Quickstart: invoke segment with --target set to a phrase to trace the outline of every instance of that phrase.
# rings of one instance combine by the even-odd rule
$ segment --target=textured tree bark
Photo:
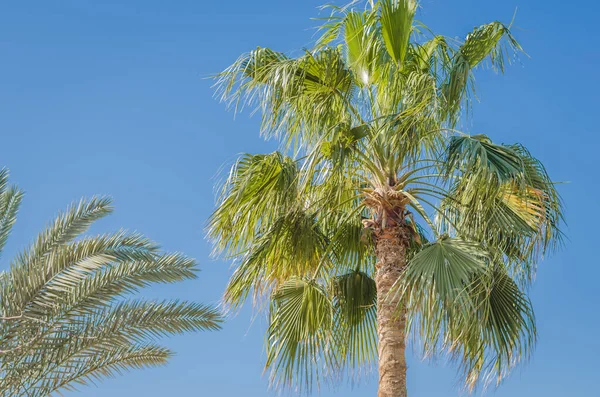
[[[393,299],[393,294],[388,296],[389,291],[400,276],[406,264],[406,244],[405,228],[394,226],[382,229],[376,239],[376,251],[377,259],[375,280],[377,289],[377,308],[379,371],[379,384],[378,397],[407,397],[406,374],[407,368],[405,355],[406,339],[406,312],[398,312],[398,298]]]

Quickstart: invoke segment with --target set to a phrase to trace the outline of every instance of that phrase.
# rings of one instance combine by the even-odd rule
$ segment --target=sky
[[[0,263],[6,269],[9,258],[28,244],[49,220],[73,201],[96,194],[113,196],[116,212],[93,227],[90,233],[113,231],[122,227],[143,233],[160,243],[165,250],[183,252],[198,259],[202,271],[198,280],[143,290],[143,296],[179,298],[217,304],[232,269],[230,263],[213,259],[203,231],[215,203],[214,187],[220,169],[231,164],[240,152],[260,153],[274,150],[275,144],[258,137],[258,116],[234,115],[215,99],[208,76],[221,71],[242,53],[262,45],[294,55],[312,43],[322,0],[288,1],[263,0],[249,1],[67,0],[45,1],[1,1],[0,5],[0,165],[10,168],[13,181],[27,192],[16,225]],[[497,142],[520,142],[544,162],[555,181],[569,182],[559,186],[566,206],[568,240],[562,251],[542,261],[531,296],[536,311],[539,341],[531,361],[519,366],[499,389],[489,389],[487,395],[502,397],[546,396],[600,396],[598,353],[600,349],[597,284],[600,274],[597,251],[598,199],[600,192],[597,173],[599,137],[596,120],[600,61],[598,13],[600,6],[590,0],[579,1],[576,7],[559,0],[423,0],[417,17],[438,33],[461,38],[476,25],[498,19],[509,23],[517,9],[514,32],[529,55],[500,75],[484,70],[476,74],[480,103],[474,105],[472,121],[464,128],[471,133],[485,133]],[[176,336],[163,342],[178,353],[166,367],[138,371],[79,390],[85,396],[274,396],[263,373],[265,322],[247,307],[226,322],[222,331]],[[409,353],[408,388],[411,397],[464,396],[455,367],[442,361],[431,363]],[[374,396],[377,387],[374,374],[355,384],[344,382],[335,389],[323,388],[316,396]]]

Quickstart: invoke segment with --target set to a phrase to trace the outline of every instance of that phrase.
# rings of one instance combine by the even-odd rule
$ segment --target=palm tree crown
[[[172,354],[170,350],[154,343],[154,339],[165,335],[190,331],[219,329],[221,321],[220,314],[214,309],[198,303],[174,301],[151,301],[126,298],[142,288],[155,283],[169,283],[196,278],[196,261],[179,254],[161,253],[157,245],[140,234],[123,231],[100,236],[80,237],[92,223],[112,212],[110,198],[94,198],[81,201],[57,217],[34,241],[30,247],[11,260],[9,270],[0,272],[0,393],[4,396],[46,396],[97,379],[122,373],[127,370],[164,364]],[[0,169],[0,253],[5,244],[16,217],[23,193],[17,188],[8,186],[8,172]]]
[[[522,50],[507,26],[497,21],[475,28],[462,42],[434,34],[414,18],[418,7],[414,0],[378,0],[359,6],[334,7],[314,48],[295,58],[263,47],[244,55],[218,76],[218,89],[224,100],[236,107],[255,106],[262,114],[262,133],[281,140],[283,151],[264,155],[243,155],[233,167],[223,187],[208,227],[218,252],[237,259],[237,267],[225,291],[225,301],[234,309],[252,295],[257,303],[268,299],[267,365],[276,384],[304,386],[373,364],[386,356],[387,333],[401,327],[427,355],[446,352],[462,367],[468,387],[474,387],[485,374],[500,381],[514,364],[529,355],[536,338],[534,314],[525,290],[534,277],[537,260],[560,241],[561,201],[542,164],[521,145],[498,145],[483,135],[469,135],[456,130],[473,92],[473,71],[484,63],[502,72],[505,62]]]

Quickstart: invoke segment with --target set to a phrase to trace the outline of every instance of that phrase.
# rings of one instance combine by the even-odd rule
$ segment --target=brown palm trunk
[[[407,367],[405,358],[406,336],[405,326],[406,322],[406,316],[404,312],[398,312],[398,298],[394,298],[394,294],[388,294],[393,285],[397,281],[406,265],[406,241],[405,230],[401,227],[396,226],[384,228],[376,238],[376,249],[377,261],[376,268],[377,306],[379,369],[379,397],[407,397],[406,376]]]

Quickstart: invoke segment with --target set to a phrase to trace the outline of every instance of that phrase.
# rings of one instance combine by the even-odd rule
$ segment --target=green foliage
[[[342,366],[346,365],[352,368],[359,368],[364,365],[370,365],[376,361],[377,344],[376,323],[376,306],[377,294],[375,282],[367,273],[357,271],[352,272],[338,276],[333,279],[332,293],[334,306],[335,320],[334,337],[336,341],[336,352],[339,357],[338,361]]]
[[[281,382],[286,385],[291,385],[295,383],[308,386],[321,375],[319,368],[314,371],[314,361],[323,361],[323,368],[330,367],[332,358],[330,352],[330,335],[333,313],[331,302],[323,288],[316,283],[296,278],[290,278],[277,289],[273,296],[272,302],[270,324],[268,332],[267,367],[273,367],[273,375],[278,374],[273,380]]]
[[[477,27],[468,35],[458,51],[454,53],[452,63],[446,81],[442,87],[443,94],[446,105],[445,116],[449,118],[454,125],[458,119],[460,106],[469,89],[469,82],[472,78],[471,71],[487,58],[493,68],[503,72],[506,58],[510,61],[510,52],[522,51],[521,47],[512,35],[508,27],[497,21]]]
[[[413,27],[413,20],[417,6],[416,1],[412,0],[383,0],[379,2],[380,10],[380,15],[381,33],[385,43],[386,49],[390,57],[402,68],[403,63],[406,56],[410,38]]]
[[[435,295],[442,301],[451,301],[461,294],[472,275],[482,271],[485,267],[484,259],[486,254],[475,244],[464,241],[460,239],[446,237],[425,246],[415,254],[411,260],[403,277],[405,288],[414,289],[418,294]]]
[[[344,35],[347,46],[346,51],[347,59],[356,80],[360,84],[367,85],[373,82],[377,79],[379,70],[378,71],[379,64],[378,53],[382,44],[376,34],[376,19],[373,13],[351,11],[346,14],[344,22]]]
[[[351,73],[345,66],[342,54],[338,49],[328,48],[316,53],[308,53],[296,59],[291,59],[269,49],[259,48],[241,57],[218,77],[218,86],[223,99],[237,107],[242,99],[250,105],[257,105],[263,114],[262,123],[263,132],[270,136],[277,136],[285,139],[287,144],[292,144],[298,136],[305,140],[318,139],[314,131],[325,131],[348,119],[346,105],[351,94]]]
[[[221,320],[220,314],[213,308],[192,302],[135,300],[130,297],[144,287],[158,283],[170,283],[196,278],[196,261],[179,254],[161,253],[157,245],[140,234],[121,231],[111,234],[88,237],[81,237],[91,224],[112,211],[110,198],[92,198],[71,206],[57,217],[34,241],[32,245],[12,260],[9,270],[0,273],[0,388],[3,396],[46,396],[106,377],[124,373],[129,370],[165,364],[173,352],[154,344],[158,337],[191,331],[219,329]],[[0,241],[3,245],[14,221],[22,194],[17,188],[7,186],[8,173],[0,172]]]
[[[272,370],[274,384],[307,389],[324,380],[337,380],[343,372],[358,375],[372,367],[377,356],[374,230],[397,221],[405,227],[408,265],[391,293],[407,312],[408,330],[426,355],[446,352],[463,368],[467,387],[473,388],[483,379],[503,379],[514,365],[531,353],[536,336],[533,312],[525,291],[532,280],[540,257],[561,243],[562,201],[544,167],[521,145],[498,145],[486,136],[461,134],[455,127],[468,110],[474,70],[486,62],[499,72],[521,49],[507,26],[496,21],[476,28],[462,42],[435,35],[414,18],[418,4],[411,0],[382,0],[342,7],[330,6],[315,47],[295,59],[263,47],[243,56],[217,77],[218,92],[227,103],[255,105],[262,113],[263,131],[282,142],[282,151],[266,155],[242,155],[224,184],[208,228],[217,252],[236,261],[236,269],[224,295],[227,303],[236,309],[251,295],[257,306],[270,312],[267,368]]]
[[[537,258],[560,244],[562,235],[559,229],[562,219],[562,208],[561,201],[555,188],[542,164],[520,145],[495,145],[485,136],[453,137],[447,151],[445,178],[455,181],[449,187],[449,196],[440,203],[445,212],[445,216],[442,220],[443,227],[453,229],[467,239],[475,239],[484,244],[489,252],[502,259],[507,265],[510,272],[525,285],[533,279]]]

